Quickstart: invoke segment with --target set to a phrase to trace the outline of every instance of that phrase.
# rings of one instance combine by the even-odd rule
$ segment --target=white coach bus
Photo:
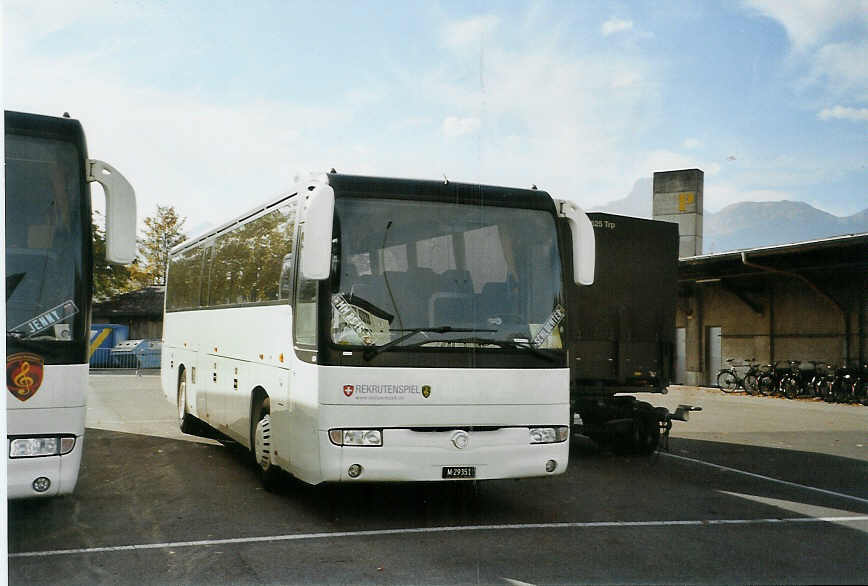
[[[161,383],[168,400],[176,405],[182,431],[199,435],[222,434],[250,449],[268,486],[279,468],[308,483],[355,481],[429,481],[543,476],[562,473],[567,468],[569,444],[569,372],[563,334],[566,318],[562,261],[555,218],[565,215],[571,225],[575,279],[588,285],[594,278],[593,230],[586,214],[571,204],[555,201],[547,192],[455,183],[342,175],[333,172],[298,181],[295,189],[173,249],[168,270]]]
[[[90,182],[102,183],[106,198],[106,258],[111,262],[130,263],[135,256],[136,207],[134,190],[118,171],[100,161],[88,159],[83,128],[77,120],[8,111],[4,113],[5,133],[5,241],[6,339],[7,494],[9,499],[68,494],[76,487],[82,454],[85,423],[88,368],[88,350],[93,273],[92,220]]]

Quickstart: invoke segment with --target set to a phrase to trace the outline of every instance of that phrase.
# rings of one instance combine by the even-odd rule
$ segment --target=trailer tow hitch
[[[697,412],[702,411],[702,407],[683,404],[677,406],[675,413],[670,413],[666,408],[659,408],[666,413],[659,421],[661,431],[662,447],[665,451],[669,452],[669,439],[673,420],[688,422],[690,412]]]

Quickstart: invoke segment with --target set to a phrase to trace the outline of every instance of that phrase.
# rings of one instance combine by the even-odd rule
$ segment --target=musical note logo
[[[6,371],[7,377],[7,388],[18,400],[25,401],[34,395],[42,384],[44,371],[44,361],[40,356],[29,353],[17,353],[7,357]]]
[[[34,378],[27,376],[31,369],[29,362],[23,361],[19,369],[18,374],[15,375],[14,380],[15,385],[26,389],[29,391],[34,382]]]

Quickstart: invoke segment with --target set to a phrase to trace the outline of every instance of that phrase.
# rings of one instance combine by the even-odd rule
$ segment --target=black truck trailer
[[[587,213],[594,227],[596,254],[594,283],[589,286],[578,286],[568,278],[567,298],[568,308],[567,342],[570,367],[573,433],[587,436],[599,444],[620,453],[650,454],[656,450],[662,434],[668,434],[672,419],[686,420],[689,412],[700,408],[680,405],[674,414],[624,393],[637,392],[667,392],[667,386],[673,381],[679,235],[677,224],[603,213]],[[570,255],[569,230],[562,226],[562,249]]]

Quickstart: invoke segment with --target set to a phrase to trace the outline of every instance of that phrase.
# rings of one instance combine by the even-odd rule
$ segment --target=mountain
[[[839,235],[868,232],[868,208],[851,216],[839,217],[816,208],[804,202],[784,201],[769,202],[742,202],[730,205],[715,213],[705,210],[703,217],[703,253],[720,252],[825,238]],[[652,213],[652,178],[639,178],[626,197],[595,207],[590,210],[636,217],[650,218]]]
[[[653,182],[651,177],[644,177],[636,180],[630,193],[624,198],[612,201],[606,204],[593,207],[588,211],[596,211],[643,218],[650,218],[652,214],[652,204]]]
[[[807,203],[785,200],[772,202],[743,202],[730,205],[716,213],[704,215],[703,252],[708,253],[819,239],[847,234],[868,232],[868,209],[851,216],[839,217],[815,208]]]

